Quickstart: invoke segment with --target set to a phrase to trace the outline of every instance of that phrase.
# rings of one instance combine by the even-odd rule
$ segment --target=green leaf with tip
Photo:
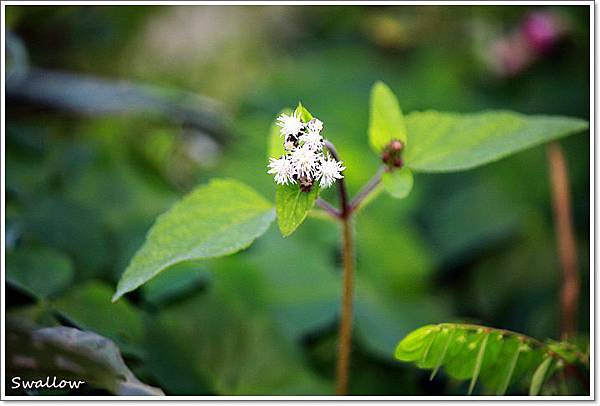
[[[553,358],[548,356],[538,367],[535,371],[531,383],[529,393],[530,396],[534,396],[538,395],[545,380],[547,372],[552,362]]]
[[[479,351],[477,357],[473,374],[468,390],[468,394],[471,395],[472,393],[480,373],[484,355],[489,337],[486,333],[480,345]]]
[[[295,114],[299,117],[302,122],[306,123],[310,121],[313,117],[313,115],[299,102],[297,107],[295,110]]]
[[[404,152],[404,164],[416,172],[445,172],[466,170],[495,161],[531,147],[587,130],[589,126],[587,121],[581,119],[557,116],[525,115],[508,111],[490,111],[468,114],[447,113],[434,111],[411,112],[405,118],[410,141]]]
[[[276,194],[276,210],[278,223],[281,233],[285,237],[294,232],[297,228],[305,219],[308,213],[313,207],[318,196],[320,189],[318,185],[314,185],[310,192],[302,192],[298,184],[290,184],[288,185],[277,185]]]
[[[382,82],[376,82],[371,89],[370,104],[370,112],[368,132],[370,144],[373,149],[376,153],[380,153],[384,147],[394,139],[398,139],[405,144],[407,143],[407,130],[402,112],[397,98],[388,86]]]
[[[216,179],[207,184],[198,187],[173,206],[170,210],[158,217],[155,223],[147,234],[146,241],[136,254],[120,279],[113,301],[126,293],[135,289],[164,270],[179,263],[229,255],[248,247],[253,241],[265,232],[274,219],[274,212],[271,204],[251,188],[242,183],[232,179]]]
[[[399,199],[407,197],[411,192],[413,185],[413,175],[411,169],[403,166],[403,168],[385,172],[382,176],[382,183],[385,190],[393,197]]]

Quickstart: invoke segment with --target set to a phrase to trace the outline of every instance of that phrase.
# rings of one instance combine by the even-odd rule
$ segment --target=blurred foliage
[[[8,93],[6,108],[6,190],[7,313],[40,326],[66,325],[103,335],[117,344],[131,370],[142,382],[162,388],[166,394],[330,394],[333,383],[340,288],[338,234],[334,224],[310,217],[294,235],[282,240],[275,225],[249,249],[234,256],[171,269],[115,305],[110,303],[111,292],[154,220],[185,192],[215,176],[240,179],[274,202],[275,188],[265,171],[269,125],[283,106],[295,106],[300,100],[325,123],[324,134],[334,142],[345,164],[349,190],[353,195],[377,169],[378,157],[369,151],[367,132],[369,88],[377,80],[384,80],[395,92],[405,113],[420,109],[472,112],[491,108],[589,118],[589,8],[584,6],[545,7],[503,6],[302,7],[132,6],[6,6],[6,26],[23,47],[7,55],[7,67],[25,84],[32,72],[67,72],[82,80],[96,78],[133,87],[150,85],[171,95],[194,93],[223,103],[216,114],[231,127],[191,125],[189,116],[178,115],[178,96],[164,99],[165,115],[129,108],[127,115],[104,110],[86,99],[86,113],[32,93]],[[559,263],[556,252],[545,149],[538,147],[470,172],[438,175],[415,174],[413,193],[401,202],[383,194],[357,217],[357,280],[354,343],[350,393],[363,395],[424,394],[465,394],[464,387],[445,377],[429,383],[428,374],[393,360],[395,344],[418,326],[461,318],[541,337],[558,338]],[[579,332],[589,337],[589,136],[581,134],[562,141],[569,167],[582,286]],[[551,12],[565,21],[567,30],[549,53],[538,55],[520,71],[502,75],[492,44],[518,30],[529,12]],[[204,104],[183,104],[196,120],[211,121]],[[67,94],[80,97],[77,80]],[[334,201],[334,191],[325,191],[324,198]],[[88,388],[77,393],[103,394]]]

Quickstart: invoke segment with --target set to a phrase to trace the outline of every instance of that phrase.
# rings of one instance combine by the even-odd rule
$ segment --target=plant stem
[[[375,174],[365,185],[352,200],[350,204],[350,211],[353,212],[357,210],[360,206],[363,201],[371,194],[381,182],[382,176],[385,170],[385,166],[380,166]]]
[[[346,395],[348,390],[350,360],[352,331],[353,307],[353,281],[354,275],[353,264],[353,243],[351,217],[352,211],[348,197],[344,177],[337,182],[338,186],[340,205],[339,219],[342,221],[342,232],[343,270],[342,305],[339,332],[338,353],[336,373],[336,395]],[[325,139],[324,144],[335,160],[340,161],[339,156],[333,144],[329,141]]]
[[[342,311],[339,330],[339,337],[336,384],[336,395],[346,395],[348,387],[351,343],[353,310],[353,245],[351,223],[350,219],[346,217],[342,220],[343,242],[343,274]]]
[[[573,222],[571,208],[571,199],[566,162],[562,149],[558,143],[552,142],[547,148],[552,189],[554,216],[557,244],[562,270],[562,286],[560,294],[561,307],[561,335],[563,339],[573,336],[577,330],[577,310],[579,298],[580,278],[578,271],[576,246],[573,228]]]
[[[333,217],[337,219],[339,219],[341,215],[341,212],[327,201],[323,199],[320,197],[318,197],[316,203],[317,207],[318,206]]]

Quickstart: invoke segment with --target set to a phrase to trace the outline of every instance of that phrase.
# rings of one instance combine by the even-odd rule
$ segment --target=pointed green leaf
[[[434,111],[426,111],[407,114],[406,123],[410,141],[404,152],[404,163],[416,172],[440,172],[465,170],[489,163],[534,146],[588,129],[588,122],[582,119],[556,116],[530,116],[508,111],[492,111],[470,114],[445,113]]]
[[[268,157],[276,158],[280,158],[285,152],[284,145],[283,147],[284,141],[282,135],[281,137],[280,128],[277,124],[275,119],[270,127],[268,141]],[[286,114],[290,114],[292,109],[285,108],[277,115]]]
[[[297,107],[295,110],[295,114],[299,116],[300,120],[305,123],[309,122],[313,117],[313,115],[299,102]]]
[[[531,383],[529,393],[530,396],[537,396],[539,393],[544,382],[546,378],[546,374],[552,362],[552,357],[548,356],[538,367],[535,371]]]
[[[231,254],[247,247],[258,237],[263,234],[274,219],[274,213],[270,203],[248,186],[231,179],[216,179],[205,185],[198,187],[158,218],[148,233],[145,243],[136,254],[122,276],[113,299],[116,300],[124,294],[135,289],[165,269],[182,262],[217,257]]]
[[[392,139],[397,139],[406,144],[407,140],[407,131],[402,112],[396,97],[389,87],[382,82],[376,82],[371,89],[370,104],[370,115],[368,132],[370,144],[374,151],[378,154]]]
[[[404,167],[398,170],[386,171],[382,176],[382,181],[384,189],[392,196],[395,198],[400,199],[407,197],[413,186],[413,175],[411,169]]]
[[[472,393],[480,373],[484,355],[489,337],[489,335],[485,334],[480,346],[475,365],[472,378],[469,386],[468,393],[470,396]]]
[[[456,330],[457,329],[452,329],[450,335],[449,333],[448,338],[442,352],[441,352],[439,357],[433,370],[430,376],[430,381],[433,380],[439,369],[443,363],[449,347],[454,337]]]
[[[501,385],[497,391],[497,395],[504,395],[506,392],[510,383],[512,377],[519,358],[520,352],[520,348],[517,347],[512,356],[508,364],[509,366],[505,376]]]
[[[318,185],[314,185],[310,192],[302,192],[297,184],[289,185],[277,185],[276,196],[276,210],[278,223],[281,233],[285,237],[294,232],[299,225],[303,222],[307,215],[314,205],[319,193],[319,189]]]

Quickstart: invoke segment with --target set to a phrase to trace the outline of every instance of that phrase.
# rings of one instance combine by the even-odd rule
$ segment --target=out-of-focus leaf
[[[57,251],[45,248],[24,248],[7,252],[6,257],[6,277],[8,282],[16,286],[20,289],[37,298],[43,299],[61,292],[71,283],[74,272],[72,264],[69,258]]]
[[[7,96],[12,99],[22,99],[53,107],[88,115],[107,115],[139,114],[147,116],[163,116],[178,123],[190,125],[213,135],[221,136],[225,131],[225,114],[222,106],[212,99],[192,93],[133,83],[117,83],[108,79],[85,75],[32,68],[17,82],[7,83]]]
[[[146,241],[132,260],[120,280],[113,300],[138,287],[168,267],[187,261],[217,257],[234,253],[249,246],[254,240],[265,232],[275,216],[271,204],[249,187],[232,179],[217,179],[197,188],[172,207],[169,211],[160,216],[147,235]]]
[[[404,163],[415,172],[442,172],[466,170],[489,163],[531,147],[576,133],[584,131],[589,127],[587,121],[581,119],[556,116],[529,116],[507,111],[492,111],[468,114],[444,113],[435,111],[412,112],[405,118],[410,141],[404,152]]]
[[[83,387],[88,385],[97,388],[104,389],[116,395],[163,395],[162,390],[147,385],[137,379],[125,364],[117,347],[112,341],[94,333],[67,327],[51,327],[34,330],[25,327],[17,322],[7,321],[6,343],[8,356],[7,361],[7,371],[10,376],[18,376],[23,379],[32,380],[47,376],[56,376],[66,380],[84,381]]]
[[[283,239],[277,230],[268,231],[246,256],[238,258],[239,267],[243,272],[250,263],[266,278],[265,288],[268,292],[268,306],[284,333],[294,339],[299,340],[307,334],[312,333],[334,322],[340,305],[339,297],[341,289],[337,266],[333,254],[339,244],[337,227],[333,224],[315,221],[307,223],[297,230],[294,238]]]
[[[392,196],[398,199],[403,199],[411,192],[413,185],[413,176],[412,172],[409,168],[405,167],[398,170],[386,171],[382,176],[382,181],[384,189]]]
[[[40,242],[50,247],[61,251],[67,254],[73,259],[79,274],[88,275],[96,273],[106,262],[108,258],[108,240],[106,230],[101,221],[96,210],[76,203],[68,199],[56,198],[48,198],[28,206],[23,212],[21,217],[24,225],[23,236],[27,241]]]
[[[365,349],[383,359],[389,360],[393,358],[394,349],[397,343],[397,337],[405,335],[413,329],[422,324],[423,320],[429,320],[437,322],[448,317],[449,309],[439,300],[432,296],[426,295],[403,299],[398,296],[392,296],[387,292],[369,286],[367,282],[359,280],[357,284],[357,289],[355,310],[357,342],[361,344]]]
[[[143,326],[141,314],[134,306],[124,300],[117,303],[111,303],[112,287],[98,281],[90,281],[74,287],[66,294],[52,301],[52,306],[64,317],[81,329],[90,330],[107,337],[116,342],[124,352],[138,354],[143,338]]]
[[[293,233],[307,217],[308,212],[312,209],[319,194],[320,188],[315,184],[309,192],[303,192],[297,184],[289,184],[287,185],[277,185],[276,194],[276,209],[278,224],[282,235],[286,237]]]
[[[385,146],[395,139],[402,141],[405,145],[407,142],[407,132],[403,115],[396,97],[388,86],[382,82],[376,82],[371,90],[369,128],[368,129],[370,144],[373,149],[376,153],[380,153]]]
[[[164,304],[178,297],[188,294],[205,283],[210,280],[210,276],[205,265],[191,262],[173,266],[168,272],[161,273],[141,287],[142,294],[145,300],[155,305]]]
[[[303,363],[298,349],[281,334],[268,317],[262,297],[264,293],[264,283],[257,273],[248,268],[242,274],[237,267],[215,272],[215,281],[209,292],[189,299],[162,311],[148,334],[154,341],[159,337],[165,346],[183,349],[172,354],[172,358],[165,360],[161,354],[151,354],[148,363],[152,373],[161,382],[171,383],[174,389],[184,389],[179,383],[173,382],[169,375],[172,368],[178,364],[186,364],[184,380],[189,382],[195,378],[207,383],[212,392],[221,395],[309,395],[328,394],[331,388],[309,371]]]
[[[437,198],[424,203],[423,211],[428,214],[423,218],[432,245],[442,260],[450,262],[461,259],[469,255],[478,254],[480,249],[503,241],[517,231],[524,212],[524,207],[516,202],[512,202],[510,196],[503,193],[494,185],[483,182],[479,182],[467,187],[458,187],[444,194],[437,194]]]

